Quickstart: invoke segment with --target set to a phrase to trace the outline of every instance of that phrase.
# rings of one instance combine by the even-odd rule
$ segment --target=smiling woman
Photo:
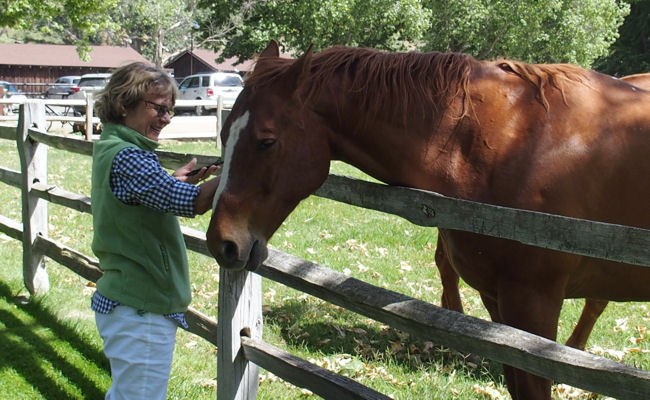
[[[91,300],[99,332],[104,342],[103,349],[110,362],[112,383],[106,398],[165,399],[173,354],[177,325],[188,327],[184,316],[191,299],[187,256],[178,216],[191,217],[209,210],[219,179],[209,180],[198,187],[193,185],[213,174],[219,167],[203,168],[193,175],[189,174],[196,164],[196,158],[170,175],[162,167],[155,152],[160,133],[170,122],[177,93],[176,85],[166,72],[143,63],[133,63],[115,70],[107,86],[99,93],[96,108],[104,127],[100,140],[94,145],[91,190],[94,234],[92,248],[104,273],[97,283],[97,290]]]

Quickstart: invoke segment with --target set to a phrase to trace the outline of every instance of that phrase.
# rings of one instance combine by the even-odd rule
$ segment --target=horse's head
[[[238,98],[221,131],[221,139],[224,146],[224,164],[222,177],[213,202],[213,212],[207,232],[207,244],[210,251],[222,267],[234,270],[245,268],[252,270],[261,265],[267,255],[267,241],[298,203],[318,188],[327,177],[330,158],[327,134],[321,124],[315,123],[319,117],[305,105],[303,84],[309,76],[312,56],[311,48],[298,60],[280,59],[278,44],[272,41],[261,54],[254,71]]]

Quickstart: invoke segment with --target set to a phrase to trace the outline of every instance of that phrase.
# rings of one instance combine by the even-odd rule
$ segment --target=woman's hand
[[[171,175],[184,182],[193,184],[197,184],[202,180],[206,179],[222,167],[213,165],[209,166],[209,168],[203,167],[194,175],[188,175],[195,167],[197,163],[197,159],[192,157],[192,160],[187,164],[181,167]]]

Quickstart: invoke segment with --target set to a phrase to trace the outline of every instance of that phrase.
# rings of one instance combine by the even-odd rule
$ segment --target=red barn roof
[[[92,50],[89,54],[90,60],[87,62],[80,59],[75,46],[71,45],[29,44],[0,43],[0,65],[63,67],[82,67],[115,68],[134,61],[150,62],[131,47],[108,46],[91,46]]]

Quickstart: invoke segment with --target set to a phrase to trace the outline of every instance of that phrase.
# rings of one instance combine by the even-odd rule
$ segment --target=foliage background
[[[603,57],[596,61],[595,68],[603,72],[614,75],[622,76],[650,71],[650,49],[648,48],[650,32],[650,1],[646,0],[637,0],[632,2],[631,7],[631,12],[619,30],[620,37],[610,48],[607,56]]]
[[[516,1],[498,0],[402,0],[398,1],[384,0],[306,0],[298,3],[283,1],[258,2],[246,24],[239,29],[211,42],[216,48],[223,48],[225,56],[239,55],[247,57],[259,50],[272,38],[280,38],[289,51],[300,52],[313,43],[316,50],[336,44],[374,47],[385,50],[454,51],[469,53],[480,59],[506,57],[532,62],[570,62],[589,67],[596,58],[606,55],[608,47],[618,37],[617,30],[629,12],[629,4],[613,0],[520,0]],[[206,19],[223,19],[232,0],[200,0],[199,5],[211,10]]]
[[[649,71],[648,25],[650,18],[650,1],[643,0],[305,0],[160,0],[0,0],[0,4],[6,11],[0,14],[0,41],[16,40],[76,44],[83,55],[91,44],[130,45],[160,66],[167,57],[182,50],[200,47],[222,51],[223,58],[235,56],[243,61],[252,58],[272,39],[278,39],[286,52],[298,56],[312,43],[317,50],[334,45],[365,46],[390,51],[452,51],[469,53],[479,59],[506,57],[531,62],[571,62],[619,76]]]

